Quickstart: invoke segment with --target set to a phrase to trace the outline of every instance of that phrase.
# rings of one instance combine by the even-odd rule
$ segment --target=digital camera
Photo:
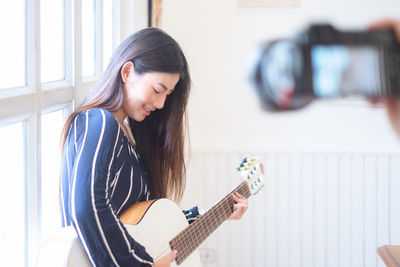
[[[305,31],[290,39],[283,39],[267,42],[261,45],[257,51],[256,60],[252,64],[250,79],[259,98],[262,106],[265,110],[276,111],[294,110],[304,107],[317,98],[334,98],[352,95],[360,95],[368,97],[382,97],[396,95],[400,95],[400,45],[396,38],[394,30],[390,28],[376,30],[356,31],[339,31],[329,24],[324,25],[312,25]]]

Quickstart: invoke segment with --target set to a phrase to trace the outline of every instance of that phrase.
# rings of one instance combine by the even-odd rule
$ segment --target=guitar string
[[[200,243],[202,243],[206,237],[216,229],[217,228],[211,229],[213,228],[204,228],[203,225],[200,225],[199,231],[193,231],[192,233],[193,235],[193,232],[199,232],[200,239],[196,240],[198,241],[194,243],[188,243],[187,232],[186,234],[181,236],[180,241],[182,241],[174,244],[178,246],[183,245],[184,245],[183,253],[179,253],[181,254],[181,258],[186,258],[188,254],[192,253],[194,249],[196,249]],[[227,200],[231,200],[232,204],[228,205],[228,209],[223,209],[222,211],[226,211],[231,209],[231,206],[234,204],[233,199],[229,199],[225,198],[225,201],[221,201],[214,211],[215,212],[211,213],[209,217],[207,217],[202,221],[209,223],[215,227],[215,226],[219,226],[225,219],[229,217],[230,212],[224,215],[227,217],[222,217],[220,216],[216,217],[216,211],[220,211],[219,213],[223,214],[221,210],[222,206],[227,204]],[[238,191],[242,191],[243,187],[238,187]],[[213,215],[214,219],[211,217],[211,215]],[[248,195],[246,194],[242,192],[243,194]]]
[[[195,240],[198,242],[194,242],[190,243],[186,241],[190,239],[182,240],[184,241],[186,245],[182,251],[181,255],[180,260],[183,260],[195,250],[198,246],[209,234],[215,230],[216,229],[205,227],[205,223],[204,223],[200,225],[200,228],[198,228],[199,235],[195,235],[200,239]],[[212,226],[217,225],[219,225],[219,223],[225,221],[215,216],[217,214],[213,213],[209,213],[211,214],[203,221],[207,223],[207,224],[211,224]]]
[[[223,209],[223,211],[230,211],[227,213],[221,213],[222,206],[227,204],[227,201],[222,202],[206,217],[203,224],[200,224],[199,233],[198,239],[191,243],[187,244],[186,240],[190,240],[187,238],[187,234],[181,238],[184,238],[186,246],[185,246],[181,255],[180,260],[182,261],[188,257],[210,234],[215,231],[218,226],[228,218],[231,213],[231,207],[234,202],[232,198],[228,199],[225,199],[232,203],[228,204],[228,209]],[[206,223],[212,227],[205,227]],[[225,215],[225,217],[221,216]]]
[[[180,234],[172,241],[180,241],[188,239],[186,237],[186,236],[190,229],[189,228],[185,228],[186,231],[184,231]],[[229,193],[223,200],[216,204],[217,209],[221,204],[226,202],[231,195]],[[234,190],[235,192],[235,190],[239,191],[240,190],[240,186]],[[209,219],[207,218],[209,217],[205,216],[204,219]],[[202,221],[201,219],[199,222]],[[204,216],[205,215],[207,214],[202,215]],[[191,227],[194,228],[196,227]],[[212,211],[211,209],[210,211]]]
[[[224,220],[230,216],[228,215],[232,213],[230,211],[226,214],[221,213],[221,209],[224,205],[228,204],[226,200],[230,200],[231,204],[229,204],[227,209],[222,209],[222,211],[232,210],[230,209],[233,204],[233,199],[229,198],[224,198],[225,201],[221,201],[216,207],[212,213],[209,213],[209,216],[206,216],[204,221],[202,222],[212,223],[210,224],[214,226],[219,226]],[[184,243],[180,242],[181,244],[185,244],[185,248],[183,251],[186,255],[188,251],[192,252],[193,248],[197,248],[198,244],[202,242],[205,237],[206,237],[216,229],[208,228],[204,228],[203,225],[200,225],[199,231],[192,231],[195,232],[199,232],[200,236],[199,242],[188,244],[190,245],[186,244],[186,240],[188,240],[187,236],[188,234],[186,233],[180,236],[181,237],[179,241],[184,241],[182,242]],[[221,217],[221,215],[217,217],[216,216],[216,211],[218,211],[222,214],[226,216],[225,217]],[[239,187],[238,186],[237,191],[242,191],[243,187]],[[180,245],[179,242],[174,244],[176,245]],[[214,221],[212,217],[210,216],[213,215],[214,219]],[[243,193],[246,195],[248,194]]]
[[[197,249],[198,244],[202,242],[202,239],[210,234],[214,229],[207,228],[206,229],[205,224],[209,224],[214,225],[218,223],[218,220],[213,212],[208,213],[202,216],[205,216],[202,221],[204,223],[200,223],[197,227],[194,227],[192,231],[186,231],[186,233],[185,234],[181,234],[174,244],[176,248],[182,247],[183,244],[183,249],[178,250],[182,253],[179,253],[182,260],[186,258],[188,254],[192,252],[196,247]],[[195,242],[189,243],[188,235],[193,235],[200,239],[194,240],[198,242]],[[214,215],[214,220],[211,215]],[[217,207],[219,208],[219,204]]]
[[[251,195],[250,189],[245,181],[237,187],[229,194],[216,204],[214,208],[211,209],[209,213],[204,214],[204,218],[198,222],[198,225],[195,225],[191,228],[188,227],[174,238],[170,242],[172,248],[178,250],[179,258],[177,255],[177,260],[184,260],[222,223],[229,217],[232,212],[232,207],[234,203],[232,196],[233,192],[239,192],[247,198]],[[189,242],[189,237],[195,236],[194,242]],[[213,227],[205,227],[206,223]],[[227,208],[223,207],[228,204]],[[229,211],[229,212],[225,214],[225,211]],[[211,217],[213,215],[214,219]],[[193,224],[197,223],[195,221]],[[220,214],[217,216],[215,215]]]

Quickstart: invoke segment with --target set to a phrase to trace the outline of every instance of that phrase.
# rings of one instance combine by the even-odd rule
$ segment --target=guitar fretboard
[[[233,205],[235,204],[232,195],[235,191],[248,198],[252,195],[246,181],[244,181],[230,193],[221,200],[209,210],[170,241],[171,250],[177,250],[178,252],[176,259],[178,265],[182,263],[200,244],[224,222],[233,212]]]

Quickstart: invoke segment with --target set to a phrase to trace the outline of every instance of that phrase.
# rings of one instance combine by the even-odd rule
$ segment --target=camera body
[[[358,95],[370,97],[383,97],[395,95],[400,95],[400,46],[392,28],[363,31],[339,31],[330,25],[312,25],[305,31],[290,39],[283,39],[271,41],[260,46],[250,74],[250,78],[259,97],[263,108],[270,111],[294,110],[304,107],[317,98],[334,98],[352,95]]]

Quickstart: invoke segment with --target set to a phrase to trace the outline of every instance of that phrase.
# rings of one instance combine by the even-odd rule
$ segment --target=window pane
[[[61,80],[65,79],[65,27],[64,4],[64,0],[41,0],[41,81],[45,82]]]
[[[0,84],[0,89],[14,87],[24,86],[26,83],[26,72],[25,63],[26,55],[25,50],[26,46],[25,31],[25,24],[26,20],[25,15],[25,0],[15,0],[11,1],[0,1],[0,35],[3,37],[0,43],[0,71],[1,75]]]
[[[95,75],[95,53],[96,49],[95,42],[95,4],[94,0],[83,0],[82,3],[82,72],[83,76],[90,76]]]
[[[42,241],[45,241],[55,230],[61,226],[61,218],[58,198],[59,190],[59,181],[61,153],[60,150],[60,136],[63,125],[63,110],[58,111],[42,115],[42,184]]]
[[[0,128],[0,145],[1,149],[0,156],[1,181],[0,194],[1,211],[3,215],[2,220],[0,220],[0,240],[1,262],[1,266],[24,266],[25,260],[24,246],[25,234],[25,197],[24,174],[25,167],[24,160],[24,148],[23,123],[18,123],[6,127]]]
[[[103,71],[105,70],[109,62],[113,49],[113,1],[111,0],[103,0]]]

